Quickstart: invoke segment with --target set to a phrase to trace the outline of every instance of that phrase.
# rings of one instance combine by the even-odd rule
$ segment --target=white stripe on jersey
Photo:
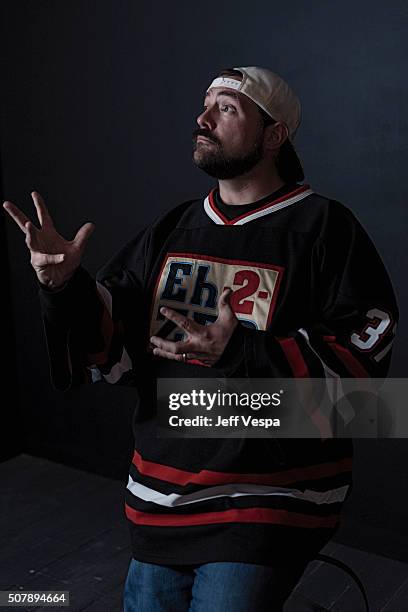
[[[276,204],[272,202],[271,205],[261,210],[249,212],[242,218],[235,222],[232,220],[230,224],[233,225],[242,225],[282,209],[298,202],[304,199],[315,192],[311,189],[306,189],[306,190],[294,196],[288,198]],[[204,201],[204,209],[206,213],[216,224],[225,225],[225,223],[222,218],[210,205],[209,196],[207,196]]]
[[[204,501],[222,497],[257,496],[281,496],[295,498],[304,501],[308,501],[319,505],[336,503],[344,501],[349,485],[345,485],[328,491],[300,490],[282,487],[275,487],[242,483],[222,485],[206,488],[189,494],[181,495],[173,493],[168,495],[164,494],[159,491],[149,488],[135,481],[129,476],[127,488],[133,495],[148,502],[152,502],[161,506],[170,507],[175,507]]]

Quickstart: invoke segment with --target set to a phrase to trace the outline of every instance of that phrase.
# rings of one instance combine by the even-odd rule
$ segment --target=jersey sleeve
[[[143,328],[128,329],[143,318],[140,312],[143,308],[142,289],[144,278],[145,251],[149,239],[148,232],[142,232],[115,255],[93,278],[84,267],[80,266],[65,286],[58,291],[50,291],[40,284],[39,295],[49,361],[51,381],[55,389],[65,391],[82,384],[103,381],[112,384],[132,384],[134,373],[133,369],[134,352],[126,340],[130,335],[130,331],[142,340]]]
[[[367,234],[353,214],[339,203],[333,201],[331,211],[313,248],[312,304],[309,308],[313,316],[304,317],[302,311],[303,304],[299,304],[299,325],[278,335],[269,330],[260,331],[238,326],[221,360],[215,367],[221,367],[230,376],[236,376],[238,371],[246,376],[267,377],[309,377],[322,378],[328,375],[347,378],[385,377],[388,371],[398,318],[398,309],[394,292],[386,269],[375,247]]]

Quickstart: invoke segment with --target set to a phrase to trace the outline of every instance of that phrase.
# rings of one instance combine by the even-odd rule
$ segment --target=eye
[[[235,112],[235,108],[233,106],[225,104],[220,106],[220,110],[223,112],[231,112],[231,113]]]

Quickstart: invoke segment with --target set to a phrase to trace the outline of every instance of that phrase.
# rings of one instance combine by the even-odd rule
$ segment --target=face
[[[209,89],[205,97],[204,109],[197,119],[198,127],[193,134],[194,147],[193,154],[194,163],[210,175],[219,179],[231,179],[250,171],[263,157],[263,143],[264,129],[262,119],[256,104],[244,95],[234,90],[223,87]]]

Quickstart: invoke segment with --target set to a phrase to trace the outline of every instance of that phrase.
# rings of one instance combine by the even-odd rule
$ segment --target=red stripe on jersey
[[[141,475],[158,479],[174,484],[184,486],[188,484],[215,485],[234,483],[240,483],[270,485],[284,485],[296,482],[324,478],[351,471],[352,465],[352,459],[348,457],[333,462],[298,468],[288,469],[280,472],[259,474],[249,473],[232,473],[203,470],[199,472],[193,472],[184,470],[143,459],[140,454],[135,450],[132,462]]]
[[[112,340],[114,333],[123,334],[123,326],[121,322],[115,323],[114,325],[109,312],[104,305],[103,314],[101,324],[101,331],[104,342],[104,349],[97,353],[87,353],[86,357],[88,365],[102,365],[106,363],[108,359],[108,356]]]
[[[360,378],[367,378],[371,376],[368,373],[356,358],[352,354],[348,349],[342,346],[336,342],[328,341],[327,342],[328,345],[349,371],[353,377]]]
[[[295,378],[305,378],[309,377],[309,373],[307,365],[305,361],[298,345],[294,338],[277,338],[278,341],[287,359],[292,370],[293,374]]]
[[[197,365],[205,367],[211,367],[211,366],[198,359],[186,359],[186,363],[192,364],[193,365]]]
[[[234,225],[238,221],[251,215],[259,212],[273,205],[278,204],[295,196],[309,189],[310,189],[310,185],[303,185],[284,195],[279,198],[270,201],[258,208],[254,209],[235,218],[231,220],[225,217],[223,213],[217,208],[214,195],[215,189],[212,190],[209,195],[209,202],[210,206],[220,219],[221,218],[225,225]]]
[[[308,515],[299,513],[260,507],[256,508],[231,509],[223,511],[210,512],[185,515],[159,514],[154,514],[135,510],[125,503],[125,510],[127,518],[134,523],[141,525],[160,526],[166,527],[202,525],[220,523],[240,522],[249,523],[265,523],[281,525],[287,525],[306,528],[330,528],[334,527],[339,523],[340,515],[336,514],[325,516]]]

